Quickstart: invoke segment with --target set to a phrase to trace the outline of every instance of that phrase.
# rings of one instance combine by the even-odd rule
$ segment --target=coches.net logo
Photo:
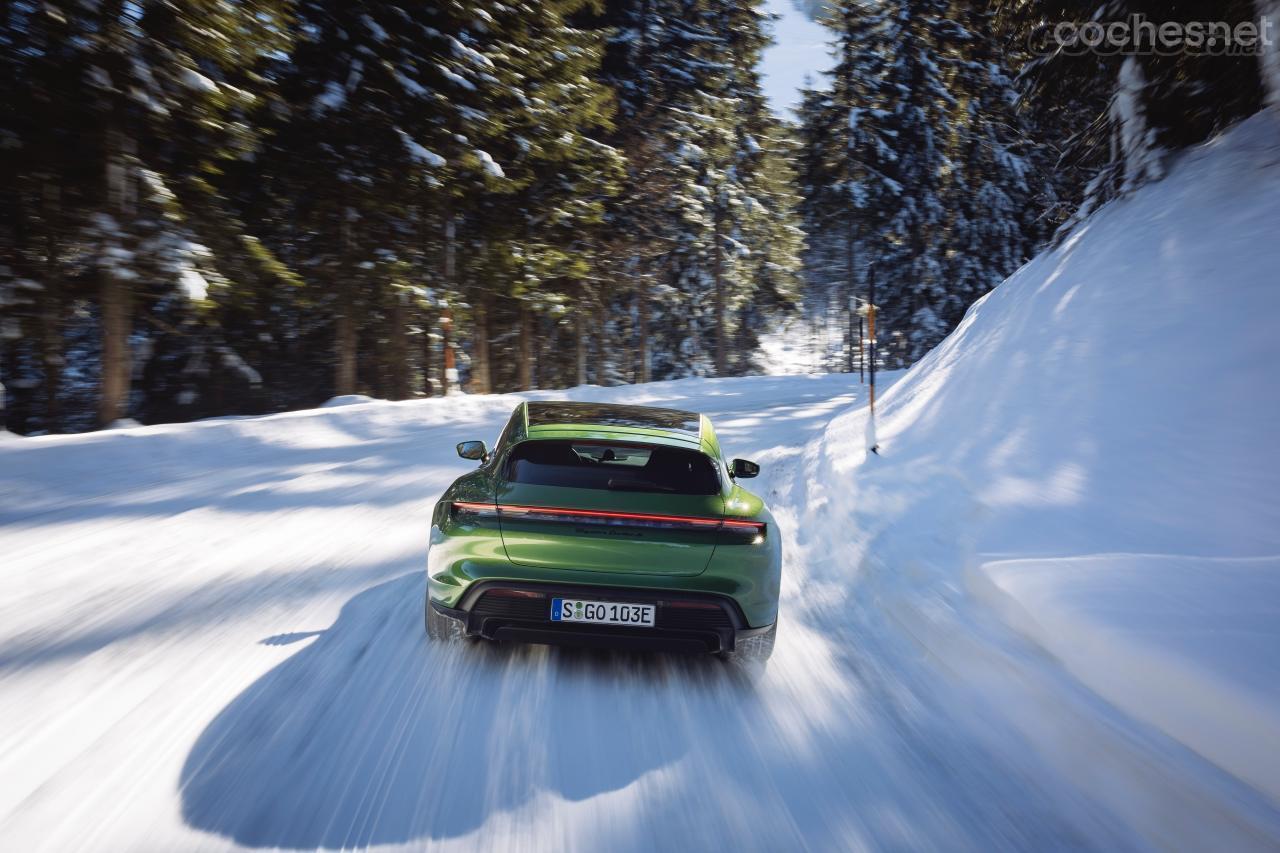
[[[1042,23],[1033,30],[1029,38],[1029,48],[1033,54],[1042,56],[1055,54],[1080,55],[1091,53],[1102,55],[1167,55],[1184,54],[1241,56],[1258,55],[1273,46],[1280,33],[1272,16],[1262,15],[1255,20],[1236,21],[1153,21],[1143,14],[1136,13],[1125,19],[1112,21],[1066,21]]]

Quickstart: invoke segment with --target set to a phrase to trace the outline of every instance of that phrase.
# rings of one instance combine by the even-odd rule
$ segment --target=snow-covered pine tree
[[[847,247],[856,247],[856,231],[868,228],[862,261],[846,248],[846,277],[853,278],[871,268],[877,279],[878,328],[882,355],[903,363],[916,360],[946,334],[947,283],[943,271],[942,237],[946,226],[946,204],[942,197],[944,178],[951,165],[946,150],[952,136],[951,113],[956,103],[947,87],[948,61],[946,53],[959,35],[947,16],[947,4],[940,0],[889,0],[880,4],[837,3],[830,20],[845,45],[836,51],[841,64],[832,84],[844,87],[831,100],[846,121],[840,135],[846,146],[838,161],[838,183],[848,199],[859,205],[859,215],[845,221]]]
[[[738,270],[734,287],[725,294],[716,324],[724,353],[721,372],[737,375],[753,372],[760,334],[795,307],[799,289],[801,234],[798,228],[797,210],[799,201],[792,164],[795,139],[771,111],[763,92],[758,69],[762,52],[769,45],[768,18],[757,3],[727,4],[722,9],[733,71],[730,81],[730,96],[734,104],[735,160],[731,170],[742,187],[741,207],[728,209],[734,232],[726,235],[725,248],[735,256]]]
[[[997,23],[1012,57],[1024,60],[1019,73],[1037,137],[1060,151],[1056,172],[1064,209],[1073,210],[1058,233],[1087,217],[1099,204],[1162,173],[1166,154],[1203,139],[1262,106],[1265,91],[1266,61],[1256,50],[1224,49],[1222,30],[1213,35],[1220,43],[1215,46],[1202,42],[1179,49],[1150,49],[1155,27],[1166,21],[1214,22],[1227,29],[1254,20],[1261,7],[1248,0],[1192,0],[1171,5],[1157,0],[1109,0],[1101,4],[1079,0],[1010,0],[994,4]],[[1152,26],[1133,37],[1144,42],[1117,49],[1094,50],[1079,42],[1060,47],[1050,40],[1044,22],[1068,22],[1104,25],[1113,22],[1132,24],[1136,16]],[[1029,57],[1020,49],[1030,40],[1042,49]]]
[[[754,314],[786,302],[760,293],[761,286],[783,294],[795,272],[795,234],[789,230],[795,199],[778,177],[784,173],[782,130],[766,106],[754,66],[767,40],[767,18],[757,2],[734,3],[723,0],[615,0],[606,5],[603,22],[616,27],[604,65],[605,78],[617,94],[619,106],[613,143],[626,155],[627,169],[619,199],[606,210],[607,221],[614,234],[611,301],[616,302],[614,337],[625,330],[638,346],[633,376],[638,379],[746,371],[761,319]],[[774,256],[764,254],[768,245],[777,245]]]
[[[8,4],[0,16],[0,75],[10,83],[0,88],[0,177],[6,190],[0,197],[0,366],[0,380],[7,384],[7,424],[19,432],[62,429],[69,396],[64,377],[66,350],[64,340],[72,303],[91,287],[85,276],[73,274],[70,258],[78,252],[71,238],[83,213],[82,193],[92,179],[77,151],[78,139],[84,131],[85,111],[68,110],[67,100],[88,98],[89,82],[83,72],[82,54],[72,49],[68,37],[77,31],[77,22],[22,4]]]
[[[7,147],[28,159],[19,172],[25,188],[15,198],[25,220],[46,222],[41,279],[50,282],[46,327],[57,330],[62,324],[69,299],[86,301],[75,314],[96,316],[102,328],[101,358],[89,371],[99,378],[97,421],[106,424],[121,417],[140,401],[130,391],[139,369],[133,354],[145,355],[169,305],[190,313],[185,301],[172,301],[175,294],[202,298],[217,269],[199,240],[201,225],[183,205],[183,194],[210,191],[205,179],[227,161],[252,149],[255,133],[240,118],[258,96],[246,82],[260,57],[288,46],[281,1],[259,0],[230,7],[208,1],[184,4],[108,0],[90,4],[7,4],[1,16],[6,44],[14,50],[15,73],[30,86],[23,96],[48,123],[17,118]],[[46,394],[58,394],[60,383],[57,354],[45,359]],[[27,168],[43,158],[45,167]],[[64,144],[73,135],[74,152]],[[40,245],[24,239],[27,250]]]
[[[490,180],[501,180],[496,162],[486,149],[502,128],[485,114],[487,96],[500,86],[488,48],[493,16],[478,4],[451,4],[447,7],[306,0],[296,5],[300,43],[272,72],[279,82],[285,108],[261,170],[274,183],[273,196],[286,203],[286,228],[274,234],[293,265],[314,286],[314,298],[326,305],[335,345],[333,393],[354,393],[361,384],[360,337],[364,321],[390,323],[406,319],[385,292],[405,262],[424,269],[433,259],[410,249],[423,234],[427,210],[449,207]],[[367,362],[366,388],[380,384],[376,358]],[[390,328],[391,339],[398,339],[407,330]]]
[[[754,373],[761,335],[777,327],[780,320],[797,313],[802,299],[804,233],[801,229],[798,210],[800,202],[794,164],[799,146],[792,129],[775,122],[751,139],[759,149],[760,161],[750,173],[749,187],[754,206],[748,221],[748,235],[744,242],[752,249],[747,261],[752,289],[740,301],[731,320],[734,325],[731,371],[737,374]]]
[[[882,132],[879,122],[884,117],[878,99],[886,62],[887,20],[881,8],[864,0],[840,0],[832,4],[823,22],[834,31],[834,66],[827,74],[830,89],[806,92],[801,111],[804,150],[802,172],[808,252],[806,263],[810,311],[826,325],[833,318],[843,329],[842,356],[831,366],[846,370],[854,370],[858,305],[864,297],[868,271],[878,250],[878,236],[899,189],[883,168],[896,158],[894,132]]]
[[[979,7],[953,6],[941,0],[834,0],[823,22],[834,31],[834,67],[829,73],[830,89],[806,91],[801,109],[801,181],[805,198],[807,296],[817,317],[842,316],[844,369],[854,369],[856,304],[867,292],[868,274],[876,275],[880,356],[898,364],[914,362],[951,330],[972,300],[1014,270],[1038,239],[1030,180],[1041,170],[1037,160],[1030,156],[1012,82],[1000,64],[989,15]]]
[[[634,341],[635,353],[629,374],[640,381],[687,374],[688,359],[680,355],[701,348],[701,323],[694,321],[688,281],[684,290],[676,285],[682,260],[700,239],[691,236],[689,228],[706,223],[703,200],[688,189],[698,180],[696,126],[688,121],[690,100],[698,90],[705,66],[706,41],[716,38],[705,26],[701,4],[690,0],[608,0],[599,22],[613,30],[602,68],[603,79],[613,90],[618,103],[614,132],[608,141],[625,156],[626,168],[619,195],[606,207],[605,220],[611,236],[603,280],[583,287],[598,319],[592,323],[595,355],[591,379],[599,384],[617,380],[623,367],[603,344],[606,339]]]
[[[946,150],[953,133],[952,116],[956,102],[946,86],[950,63],[946,54],[957,35],[944,0],[887,0],[880,4],[886,20],[878,31],[886,65],[871,96],[873,111],[863,119],[872,122],[878,141],[870,170],[879,175],[889,190],[875,213],[883,222],[871,244],[877,288],[879,353],[906,365],[920,358],[949,331],[945,317],[950,299],[943,265],[947,209],[943,193],[950,164]]]
[[[596,321],[578,323],[583,378],[603,384],[625,377],[640,381],[673,375],[670,341],[658,340],[656,333],[672,324],[684,324],[684,309],[673,300],[676,292],[670,285],[671,257],[679,232],[680,191],[688,178],[667,127],[672,117],[669,107],[676,92],[697,84],[698,61],[691,52],[694,44],[683,21],[685,6],[676,0],[607,0],[596,24],[611,32],[600,73],[602,80],[613,90],[617,103],[614,130],[607,141],[624,155],[625,169],[619,193],[605,208],[605,243],[599,280],[582,284],[582,295]],[[624,363],[604,345],[606,339],[631,341],[634,356]],[[594,350],[594,358],[584,358],[588,349]]]
[[[749,250],[732,235],[740,232],[741,216],[747,195],[742,179],[735,96],[739,70],[735,64],[730,40],[740,37],[721,2],[692,3],[680,21],[697,65],[698,84],[676,90],[668,104],[672,119],[665,125],[676,145],[673,153],[685,174],[679,212],[680,217],[671,284],[688,313],[686,323],[672,330],[674,336],[684,332],[683,340],[673,341],[673,358],[680,373],[696,375],[723,375],[728,372],[728,345],[724,321],[732,293],[743,288],[739,261]]]
[[[487,197],[478,202],[486,212],[475,224],[486,233],[483,262],[488,273],[477,285],[476,301],[486,300],[486,321],[503,315],[515,334],[505,338],[504,350],[512,356],[489,360],[490,387],[533,388],[536,363],[535,329],[556,326],[568,316],[568,301],[577,295],[582,280],[595,277],[595,240],[605,201],[614,194],[622,166],[621,154],[598,138],[608,130],[613,107],[612,92],[592,76],[601,61],[604,32],[570,25],[570,18],[586,4],[581,0],[560,1],[514,7],[497,15],[501,38],[491,48],[496,60],[494,73],[503,85],[494,92],[486,111],[503,132],[494,138],[493,155],[500,160],[504,181],[491,185]]]
[[[990,13],[978,6],[967,6],[956,15],[950,38],[954,45],[949,87],[955,98],[954,131],[948,147],[952,164],[945,187],[948,221],[945,237],[944,265],[947,299],[940,313],[948,330],[957,324],[970,304],[1014,271],[1031,254],[1044,235],[1037,226],[1032,187],[1038,186],[1044,161],[1033,153],[1024,120],[1016,111],[1017,95],[1011,74],[1005,69],[992,29]]]
[[[839,316],[840,295],[847,293],[848,276],[845,245],[852,213],[840,191],[844,185],[840,178],[843,148],[842,135],[836,126],[839,120],[829,89],[810,86],[802,90],[800,104],[797,109],[799,150],[796,169],[801,200],[799,207],[801,226],[804,235],[803,262],[803,302],[806,319],[813,337],[812,348],[826,358],[826,323],[831,316]],[[851,370],[853,354],[850,350],[840,361],[839,369]]]

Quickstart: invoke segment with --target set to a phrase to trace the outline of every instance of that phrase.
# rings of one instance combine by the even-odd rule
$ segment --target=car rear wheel
[[[461,621],[450,618],[441,613],[431,606],[430,598],[428,597],[425,604],[425,618],[426,632],[431,641],[442,642],[456,642],[465,639],[465,627]]]
[[[732,663],[764,662],[768,660],[772,653],[774,648],[777,629],[776,621],[767,631],[757,635],[740,639],[736,641],[734,650],[723,654],[724,659]]]

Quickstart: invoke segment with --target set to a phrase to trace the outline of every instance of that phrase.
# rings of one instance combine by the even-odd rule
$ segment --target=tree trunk
[[[337,318],[335,343],[336,359],[335,384],[334,395],[348,395],[356,393],[356,336],[355,324],[348,296],[345,292],[348,288],[342,287],[340,291],[343,304],[339,308],[340,313]]]
[[[853,367],[853,322],[856,309],[855,241],[855,225],[853,216],[850,214],[846,229],[846,272],[847,282],[846,305],[847,317],[846,372],[852,373]]]
[[[98,415],[99,426],[105,426],[126,416],[132,369],[128,339],[131,333],[133,292],[128,279],[117,274],[114,265],[119,259],[110,258],[99,268],[102,345],[101,382]],[[116,128],[107,130],[107,151],[105,169],[109,210],[117,224],[132,226],[131,218],[136,204],[136,194],[129,171],[136,143]]]
[[[410,376],[407,331],[407,298],[404,292],[397,289],[393,291],[391,311],[392,321],[390,340],[391,399],[402,400],[410,398]]]
[[[596,362],[594,374],[594,380],[597,385],[604,386],[608,384],[608,372],[606,364],[608,358],[606,346],[607,336],[607,308],[609,297],[607,285],[602,283],[595,307],[595,340]]]
[[[650,308],[647,282],[643,282],[637,292],[638,307],[637,312],[637,344],[638,382],[645,383],[650,382],[649,328]]]
[[[578,309],[574,312],[575,322],[575,386],[581,386],[587,384],[587,361],[586,322],[587,290],[584,282],[580,288],[580,293]]]
[[[526,302],[522,300],[520,304],[518,323],[518,378],[519,390],[525,391],[532,390],[532,314]]]
[[[865,381],[864,373],[865,367],[864,323],[862,314],[859,311],[858,318],[858,337],[857,341],[858,361],[858,366],[860,383]]]
[[[335,330],[335,396],[356,394],[357,382],[357,335],[354,306],[354,294],[351,278],[353,238],[351,231],[351,212],[348,208],[343,213],[340,227],[342,259],[339,265],[338,301]]]
[[[539,333],[535,340],[535,360],[534,387],[539,389],[559,386],[559,379],[554,374],[555,359],[553,353],[559,350],[559,338],[557,324],[552,317],[545,315],[539,319]]]
[[[45,429],[51,433],[59,430],[61,417],[60,402],[63,356],[62,317],[63,307],[60,268],[58,260],[59,249],[56,234],[61,223],[59,189],[53,182],[46,182],[44,186],[45,267],[42,295],[41,320],[42,346],[42,361],[45,389]]]
[[[475,301],[473,339],[471,370],[471,393],[490,394],[492,390],[490,354],[490,295],[483,291]]]
[[[63,363],[63,341],[61,325],[61,306],[59,294],[52,293],[41,315],[42,345],[42,362],[46,392],[45,405],[45,429],[51,432],[59,431],[61,418],[60,395]],[[45,285],[46,289],[50,289],[51,283],[47,281]]]
[[[854,366],[855,335],[854,331],[855,319],[855,301],[851,295],[846,298],[845,323],[845,357],[844,372],[852,374]]]
[[[458,378],[452,331],[452,312],[447,303],[442,312],[440,321],[441,349],[439,388],[442,395],[446,396],[457,387]],[[446,201],[444,219],[443,287],[447,294],[456,290],[455,275],[456,218],[450,202]]]
[[[432,312],[422,309],[420,321],[422,332],[420,361],[422,380],[422,396],[429,397],[433,395],[433,389],[432,368],[433,364],[432,341]]]
[[[442,313],[440,322],[441,352],[439,386],[442,396],[446,396],[458,388],[458,376],[452,331],[452,313],[450,308],[446,306]]]
[[[868,307],[867,313],[868,361],[869,391],[869,406],[871,417],[874,418],[875,410],[875,380],[877,349],[876,317],[877,309],[875,298],[876,269],[872,265],[867,272],[868,293],[867,300]]]
[[[728,373],[725,319],[725,292],[723,272],[722,217],[717,203],[714,225],[713,246],[713,268],[715,291],[715,372],[717,376],[724,376]]]
[[[103,270],[102,275],[100,302],[102,333],[102,362],[101,393],[98,418],[99,426],[106,426],[124,417],[127,411],[127,400],[130,388],[131,368],[128,346],[130,327],[132,293],[128,283],[108,270]]]

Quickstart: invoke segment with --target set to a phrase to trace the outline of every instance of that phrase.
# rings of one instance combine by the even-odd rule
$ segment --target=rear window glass
[[[710,495],[719,493],[720,485],[714,464],[708,457],[699,452],[664,446],[557,440],[525,441],[514,448],[508,460],[507,477],[513,483],[605,490],[665,493],[691,495]]]

